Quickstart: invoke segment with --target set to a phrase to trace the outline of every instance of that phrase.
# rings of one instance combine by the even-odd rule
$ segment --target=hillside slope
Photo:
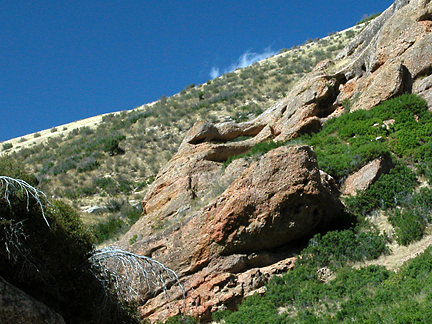
[[[100,236],[101,241],[118,232],[119,236],[141,212],[140,202],[145,194],[147,187],[161,167],[165,165],[177,150],[183,138],[184,132],[198,120],[203,118],[214,122],[227,121],[243,121],[252,119],[288,93],[295,81],[311,70],[314,65],[322,59],[335,57],[348,41],[364,28],[363,24],[319,40],[309,40],[307,44],[283,51],[279,54],[245,68],[226,74],[203,85],[190,85],[178,94],[131,110],[99,116],[54,128],[1,143],[3,149],[0,153],[23,162],[31,172],[35,173],[41,182],[41,188],[50,196],[67,200],[82,211],[83,219],[88,224],[110,221],[101,232],[108,228],[109,234]],[[116,143],[121,150],[116,150]]]
[[[302,260],[321,267],[340,267],[350,262],[376,258],[387,250],[384,237],[375,228],[371,216],[374,211],[381,209],[387,213],[392,229],[386,233],[392,241],[404,246],[422,237],[426,225],[430,222],[429,188],[416,188],[421,177],[429,179],[430,161],[428,152],[431,144],[431,79],[432,65],[431,18],[432,6],[427,1],[413,0],[396,2],[370,24],[333,60],[325,60],[317,64],[312,71],[296,82],[286,96],[254,119],[248,121],[216,123],[199,121],[187,132],[176,154],[160,171],[146,193],[143,203],[143,216],[120,241],[121,245],[137,253],[154,257],[176,270],[183,280],[188,292],[185,313],[208,320],[213,312],[224,309],[235,309],[241,300],[261,287],[269,276],[291,266],[293,253],[298,252],[301,242],[319,232],[351,225],[351,230],[331,232],[327,235],[315,237]],[[181,302],[168,302],[160,295],[147,301],[140,309],[143,316],[153,321],[165,319],[182,309]],[[349,249],[328,259],[318,251],[337,248]],[[352,180],[354,191],[345,197],[346,184],[352,176],[363,181]]]
[[[37,173],[43,189],[51,195],[67,199],[86,211],[83,217],[89,224],[102,222],[93,228],[101,242],[118,237],[115,244],[135,253],[156,259],[177,272],[185,289],[185,295],[177,285],[144,296],[137,304],[141,317],[151,322],[185,320],[171,317],[179,314],[193,317],[192,321],[208,322],[215,318],[225,323],[346,322],[427,322],[431,307],[432,252],[428,235],[432,216],[432,3],[428,0],[396,0],[394,4],[370,23],[282,53],[267,60],[228,74],[199,86],[191,85],[179,94],[133,110],[104,116],[98,126],[71,129],[67,136],[48,137],[48,142],[18,148],[19,144],[5,145],[3,152],[23,161]],[[333,39],[342,39],[336,47]]]

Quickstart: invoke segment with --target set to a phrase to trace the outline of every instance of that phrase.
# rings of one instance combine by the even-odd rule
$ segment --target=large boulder
[[[315,154],[309,146],[302,145],[289,147],[283,146],[273,150],[249,164],[243,159],[234,164],[229,172],[230,184],[204,205],[190,203],[188,193],[191,186],[176,185],[177,191],[173,193],[175,197],[185,197],[184,203],[190,207],[182,213],[176,212],[168,214],[165,205],[170,205],[169,200],[159,206],[154,205],[132,228],[120,242],[123,246],[139,254],[151,256],[177,272],[187,289],[187,297],[196,300],[189,312],[196,316],[208,316],[208,312],[213,311],[228,303],[233,308],[252,289],[243,287],[251,280],[247,275],[240,275],[252,269],[267,267],[292,256],[292,251],[297,246],[289,244],[311,235],[334,220],[342,209],[342,205],[334,195],[323,185]],[[160,320],[173,313],[172,309],[176,309],[177,302],[167,302],[162,294],[148,301],[142,308],[142,314],[149,318]],[[214,163],[213,183],[218,179],[224,182],[226,175],[222,168],[222,163]],[[232,299],[222,295],[213,300],[215,286],[224,287],[232,293]],[[158,201],[158,196],[167,197],[157,184],[150,188],[148,194]],[[165,227],[147,229],[161,213],[165,216]],[[180,296],[179,292],[173,287],[170,295]],[[205,178],[202,182],[212,188],[212,182]],[[189,178],[199,177],[201,169],[195,174],[189,174]],[[285,253],[274,254],[275,249],[283,249]],[[269,275],[265,275],[258,280],[265,282]],[[130,245],[132,237],[141,238]],[[263,271],[253,270],[254,276]],[[178,182],[183,183],[182,177],[178,176]],[[257,253],[268,257],[256,257]],[[145,232],[150,233],[145,237],[141,234]]]
[[[203,248],[200,256],[201,260],[208,258],[214,253],[226,255],[240,252],[245,253],[276,248],[301,238],[312,232],[323,220],[327,220],[339,211],[341,206],[335,198],[330,195],[322,185],[315,154],[309,146],[294,146],[292,147],[281,147],[271,151],[254,163],[240,175],[224,193],[204,209],[207,221],[203,227],[200,244]]]
[[[0,276],[0,323],[7,324],[61,324],[65,322],[61,316],[42,303],[36,300],[21,290],[10,284]]]

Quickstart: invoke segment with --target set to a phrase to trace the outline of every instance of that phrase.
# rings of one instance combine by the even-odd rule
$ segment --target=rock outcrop
[[[212,312],[229,309],[234,310],[243,299],[256,293],[263,294],[267,290],[264,286],[273,275],[287,272],[295,266],[295,257],[288,257],[284,254],[256,254],[248,255],[238,254],[214,259],[209,265],[189,276],[184,277],[185,283],[185,289],[189,292],[184,300],[178,300],[174,302],[168,302],[165,294],[160,294],[140,307],[140,312],[144,317],[152,322],[162,321],[173,315],[184,314],[200,318],[203,322],[210,321]],[[173,287],[169,292],[169,296],[182,296],[179,287]],[[264,262],[271,263],[271,266],[257,267],[246,270],[248,266]],[[277,262],[280,258],[284,258]]]
[[[171,178],[162,173],[147,194],[155,202],[163,200],[163,204],[146,206],[145,214],[122,240],[123,245],[137,253],[153,257],[176,271],[180,276],[188,292],[186,299],[195,301],[187,306],[188,313],[205,318],[209,313],[222,307],[235,308],[238,302],[253,289],[245,286],[245,282],[256,280],[264,284],[273,271],[260,269],[279,262],[292,264],[292,257],[295,246],[286,245],[314,233],[334,220],[342,209],[342,205],[336,197],[329,192],[327,184],[323,185],[315,154],[309,146],[283,146],[271,151],[252,163],[240,160],[224,170],[221,163],[212,161],[191,159],[193,165],[183,164],[183,170],[200,170],[195,174],[191,173]],[[180,306],[177,302],[167,302],[162,294],[147,302],[142,308],[142,313],[149,319],[162,320]],[[226,183],[230,181],[226,189],[218,187],[211,200],[205,188],[212,192],[214,183]],[[214,297],[215,288],[230,293],[225,296]],[[133,236],[141,238],[130,247],[129,241]],[[176,286],[169,294],[175,296],[181,295]],[[164,191],[168,185],[177,190]],[[173,159],[174,166],[178,164],[178,159]],[[174,196],[170,201],[169,191]],[[274,264],[273,269],[281,268]],[[164,180],[170,182],[164,186]],[[196,145],[208,146],[204,143]]]
[[[61,316],[43,304],[12,285],[1,277],[0,278],[0,323],[7,324],[14,324],[18,323],[23,324],[61,324],[65,322]]]
[[[312,232],[314,228],[332,215],[337,214],[341,207],[336,199],[330,195],[322,185],[315,154],[308,146],[293,146],[274,149],[255,162],[238,177],[225,192],[209,205],[205,207],[204,212],[207,220],[203,228],[200,244],[203,248],[200,252],[200,261],[208,259],[215,253],[223,255],[242,252],[250,252],[272,249],[301,238]]]
[[[359,170],[348,177],[345,182],[343,187],[342,194],[347,195],[356,195],[358,191],[363,191],[365,190],[378,179],[381,174],[389,172],[392,167],[391,162],[381,157],[370,162],[363,167]]]
[[[143,216],[119,243],[134,252],[153,257],[178,272],[187,291],[186,301],[175,301],[182,294],[172,286],[170,293],[174,300],[167,301],[162,293],[147,301],[140,309],[143,316],[153,321],[162,320],[179,312],[179,307],[188,314],[204,318],[217,309],[234,308],[243,297],[260,289],[270,275],[291,267],[293,243],[310,235],[333,220],[343,207],[337,198],[338,189],[334,180],[320,171],[312,148],[303,145],[279,147],[254,160],[239,159],[224,168],[222,163],[231,157],[248,151],[256,144],[266,141],[287,141],[305,133],[317,132],[328,119],[339,115],[351,106],[351,110],[370,109],[383,101],[405,92],[411,92],[423,96],[432,109],[432,2],[428,0],[398,0],[368,25],[340,54],[334,61],[326,60],[320,63],[293,87],[288,96],[250,122],[214,124],[202,121],[194,125],[186,135],[177,153],[159,173],[145,196]],[[355,190],[367,187],[384,169],[381,162],[375,161],[347,180],[345,194],[352,194]],[[249,136],[247,140],[233,141],[240,136]]]
[[[352,109],[369,109],[381,102],[404,92],[413,92],[421,95],[428,101],[429,107],[432,107],[432,101],[430,101],[430,84],[423,79],[432,73],[432,3],[428,0],[397,1],[379,17],[375,20],[346,47],[337,58],[341,67],[337,73],[343,73],[348,81],[350,80],[355,85],[350,98],[353,104]]]

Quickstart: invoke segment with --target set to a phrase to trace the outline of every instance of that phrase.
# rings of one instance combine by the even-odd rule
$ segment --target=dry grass
[[[381,265],[386,267],[387,269],[397,271],[397,269],[401,267],[404,262],[413,258],[423,251],[432,244],[432,224],[426,229],[425,234],[422,239],[407,246],[399,245],[393,237],[394,231],[393,227],[388,220],[388,214],[384,211],[377,211],[369,216],[369,220],[378,228],[381,233],[385,233],[389,238],[390,241],[388,245],[390,252],[388,255],[381,256],[377,259],[354,264],[355,267],[360,267],[372,265]]]
[[[415,257],[419,254],[423,252],[428,247],[432,244],[432,227],[427,228],[427,234],[419,241],[413,243],[407,246],[403,246],[399,245],[395,242],[390,243],[389,247],[391,251],[389,255],[382,256],[375,260],[367,261],[360,264],[356,264],[355,267],[374,265],[381,265],[386,267],[387,269],[397,271],[403,264],[405,262]]]
[[[15,138],[0,144],[12,144],[12,148],[0,151],[0,155],[7,154],[21,161],[42,180],[41,188],[51,197],[69,200],[76,208],[83,210],[89,206],[105,206],[111,198],[127,200],[136,199],[140,201],[144,195],[142,184],[156,174],[161,167],[166,164],[177,150],[186,130],[198,119],[207,119],[214,122],[233,121],[243,121],[254,117],[285,96],[296,81],[313,68],[313,64],[325,58],[333,58],[362,27],[357,26],[345,31],[282,52],[268,59],[224,75],[201,85],[187,87],[178,94],[131,110],[97,116],[27,135],[24,142],[21,138]],[[112,156],[102,151],[74,153],[72,149],[83,146],[114,133],[119,133],[127,138],[119,143],[125,154]],[[116,186],[120,186],[120,181],[129,181],[131,189],[113,193],[94,186],[94,178],[113,178]],[[80,172],[74,167],[70,168],[64,167],[69,157],[77,156],[77,165],[90,158],[89,153],[96,154],[95,160],[100,164],[96,169]],[[108,216],[82,213],[84,221],[89,224],[100,222]],[[66,189],[75,194],[68,198],[65,194]],[[91,189],[90,193],[83,193],[83,189]],[[61,171],[54,171],[57,166]],[[87,134],[82,128],[88,129]]]

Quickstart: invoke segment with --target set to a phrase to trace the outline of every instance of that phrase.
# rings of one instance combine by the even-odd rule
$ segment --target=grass
[[[398,158],[402,159],[408,163],[413,163],[421,159],[427,165],[432,161],[428,154],[432,141],[432,114],[428,111],[426,101],[415,95],[405,94],[387,101],[369,111],[359,110],[352,113],[346,113],[338,118],[331,119],[320,132],[311,136],[305,134],[300,140],[314,147],[321,169],[338,179],[342,180],[353,172],[359,169],[368,162],[380,156]]]

